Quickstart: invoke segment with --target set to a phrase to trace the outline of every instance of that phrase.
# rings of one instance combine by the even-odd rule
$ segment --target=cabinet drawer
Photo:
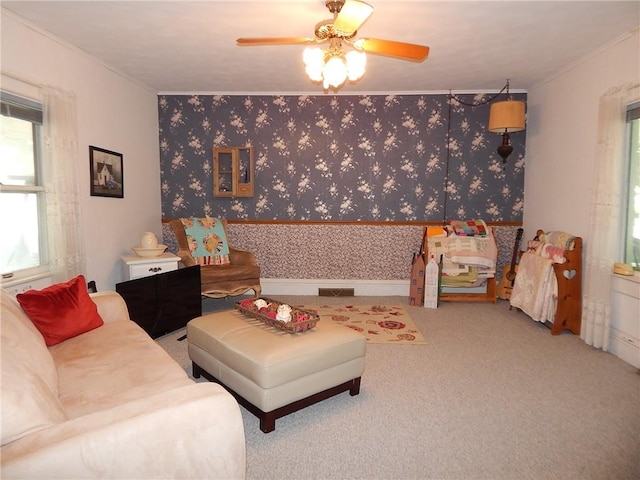
[[[237,192],[236,196],[241,197],[253,197],[253,184],[243,183],[238,183],[237,188]]]
[[[157,274],[160,273],[164,273],[176,270],[179,268],[177,262],[164,262],[162,263],[151,263],[136,265],[130,265],[129,267],[130,279],[135,279]]]

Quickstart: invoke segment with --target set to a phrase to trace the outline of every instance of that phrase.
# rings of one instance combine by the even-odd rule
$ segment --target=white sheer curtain
[[[581,338],[589,345],[608,351],[611,319],[611,275],[613,263],[617,260],[617,255],[620,245],[620,230],[621,198],[625,173],[624,147],[626,116],[626,106],[638,97],[639,85],[625,85],[611,89],[601,97],[599,107],[598,130],[595,170],[587,244],[585,285],[583,295]]]
[[[48,230],[48,254],[54,282],[66,281],[75,276],[84,273],[86,264],[86,257],[81,234],[81,211],[80,207],[78,181],[76,172],[78,151],[77,134],[77,112],[75,95],[50,87],[43,87],[44,161],[44,182],[46,194],[46,214]]]

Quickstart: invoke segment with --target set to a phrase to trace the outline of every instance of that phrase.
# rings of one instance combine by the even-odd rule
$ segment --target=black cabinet
[[[184,327],[188,321],[202,315],[200,277],[200,266],[193,266],[164,273],[149,276],[116,284],[116,290],[124,299],[128,307],[130,318],[143,328],[151,337],[155,338]]]

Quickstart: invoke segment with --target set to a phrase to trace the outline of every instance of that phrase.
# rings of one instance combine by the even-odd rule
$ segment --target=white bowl
[[[133,247],[132,249],[138,256],[143,257],[156,257],[162,255],[167,248],[167,245],[160,244],[155,248],[151,248]]]

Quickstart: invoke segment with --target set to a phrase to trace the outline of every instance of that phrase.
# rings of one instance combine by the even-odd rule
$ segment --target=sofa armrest
[[[257,259],[254,253],[252,252],[240,250],[230,247],[230,251],[229,258],[231,264],[246,265],[257,265]]]
[[[175,478],[246,478],[246,454],[243,422],[239,407],[234,398],[219,385],[206,383],[193,384],[71,420],[40,430],[2,447],[2,478]]]
[[[122,320],[130,320],[130,318],[127,306],[123,298],[117,292],[111,291],[104,291],[90,294],[91,299],[97,304],[98,312],[105,322],[108,322]]]

